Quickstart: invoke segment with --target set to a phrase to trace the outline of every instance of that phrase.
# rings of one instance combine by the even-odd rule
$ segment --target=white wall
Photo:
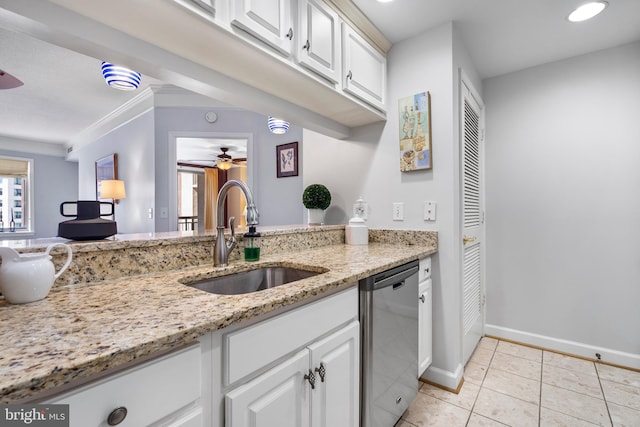
[[[173,140],[170,135],[190,135],[194,133],[241,134],[249,134],[253,135],[254,153],[253,160],[249,155],[249,162],[257,161],[257,176],[253,178],[253,192],[260,215],[260,225],[273,225],[298,224],[302,222],[302,206],[300,202],[302,193],[302,162],[299,162],[299,175],[295,177],[276,178],[276,145],[298,141],[300,158],[302,149],[302,128],[292,125],[285,135],[275,135],[268,130],[266,116],[244,110],[213,108],[155,108],[155,125],[156,163],[155,180],[157,188],[156,197],[156,211],[163,207],[172,207],[176,205],[175,201],[170,201],[168,190],[171,179],[175,179],[175,172],[169,176],[169,170],[175,171],[175,165],[171,165],[168,154]],[[156,216],[156,231],[170,231],[169,220]],[[217,112],[218,118],[215,123],[209,123],[203,118],[207,111]]]
[[[459,66],[470,67],[469,73],[480,87],[480,82],[464,47],[454,35],[455,31],[452,22],[411,39],[395,44],[388,54],[388,94],[386,123],[367,126],[357,130],[349,139],[341,141],[305,131],[304,161],[305,165],[304,186],[316,182],[326,184],[332,192],[332,207],[334,214],[327,213],[327,223],[345,223],[351,213],[352,205],[361,194],[370,206],[368,225],[373,228],[435,230],[439,232],[439,252],[433,256],[434,328],[433,334],[434,362],[427,375],[429,379],[451,388],[457,387],[462,372],[461,309],[460,294],[459,191],[458,126],[456,106],[458,97],[457,78]],[[433,156],[433,170],[401,173],[399,169],[399,134],[398,99],[424,91],[431,92]],[[429,222],[423,221],[423,203],[427,200],[437,201],[437,221]],[[404,202],[405,221],[392,221],[392,206],[393,202]]]
[[[640,308],[640,254],[638,250],[640,207],[640,130],[638,126],[640,91],[640,42],[565,60],[486,80],[484,84],[484,98],[487,108],[486,166],[487,206],[487,322],[491,333],[591,357],[598,351],[607,360],[640,368]]]
[[[69,201],[74,201],[78,199],[78,163],[65,161],[63,157],[38,154],[0,149],[0,155],[34,159],[33,185],[34,197],[34,218],[35,234],[27,238],[44,238],[57,236],[59,222],[69,219],[60,215],[59,207],[62,202]],[[21,239],[25,236],[2,233],[0,239]],[[8,222],[5,215],[5,227],[8,227]]]
[[[154,112],[150,110],[107,134],[96,141],[79,149],[77,153],[79,169],[79,200],[96,200],[95,165],[95,160],[114,153],[118,153],[118,179],[124,180],[127,197],[119,202],[115,207],[117,225],[119,234],[150,232],[154,231],[154,220],[148,218],[148,209],[154,207],[154,194],[155,190],[154,173]]]

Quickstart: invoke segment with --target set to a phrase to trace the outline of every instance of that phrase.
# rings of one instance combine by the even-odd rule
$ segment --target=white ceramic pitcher
[[[69,266],[72,260],[72,252],[71,247],[63,243],[55,243],[48,246],[44,253],[29,253],[21,254],[13,249],[6,247],[0,247],[0,255],[2,262],[0,269],[0,291],[9,303],[18,304],[31,302],[40,300],[46,297],[54,282]],[[67,260],[57,273],[49,253],[54,246],[64,246],[67,251]]]

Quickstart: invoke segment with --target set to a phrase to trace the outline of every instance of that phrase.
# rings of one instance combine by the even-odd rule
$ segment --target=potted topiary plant
[[[329,206],[331,202],[331,195],[327,187],[321,184],[310,184],[304,191],[302,197],[303,204],[308,210],[308,225],[320,225],[324,224],[324,219],[325,211]]]

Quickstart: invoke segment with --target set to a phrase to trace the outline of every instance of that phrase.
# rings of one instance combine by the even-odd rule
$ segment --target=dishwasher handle
[[[418,261],[409,263],[370,277],[364,280],[364,291],[373,291],[398,284],[414,274],[418,274],[419,268]]]

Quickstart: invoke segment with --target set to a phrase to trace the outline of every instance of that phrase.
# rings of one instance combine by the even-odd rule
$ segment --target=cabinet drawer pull
[[[321,380],[321,382],[323,382],[325,381],[326,369],[322,362],[321,364],[320,362],[320,366],[319,368],[315,368],[315,372],[317,372]]]
[[[122,406],[115,409],[110,413],[107,419],[107,422],[109,426],[115,426],[121,423],[125,419],[127,415],[127,408]]]
[[[348,80],[352,80],[352,72],[350,69],[346,77]]]
[[[312,390],[315,389],[315,381],[316,381],[314,373],[310,370],[309,369],[308,374],[307,373],[304,377],[304,379],[308,380],[309,384],[310,383]]]
[[[305,44],[302,48],[304,50],[305,50],[309,51],[310,47],[310,43],[308,39]]]
[[[419,298],[422,303],[425,303],[426,298],[425,297],[423,293]]]
[[[292,40],[293,36],[293,31],[291,27],[286,35],[286,39],[287,38],[290,40]]]

